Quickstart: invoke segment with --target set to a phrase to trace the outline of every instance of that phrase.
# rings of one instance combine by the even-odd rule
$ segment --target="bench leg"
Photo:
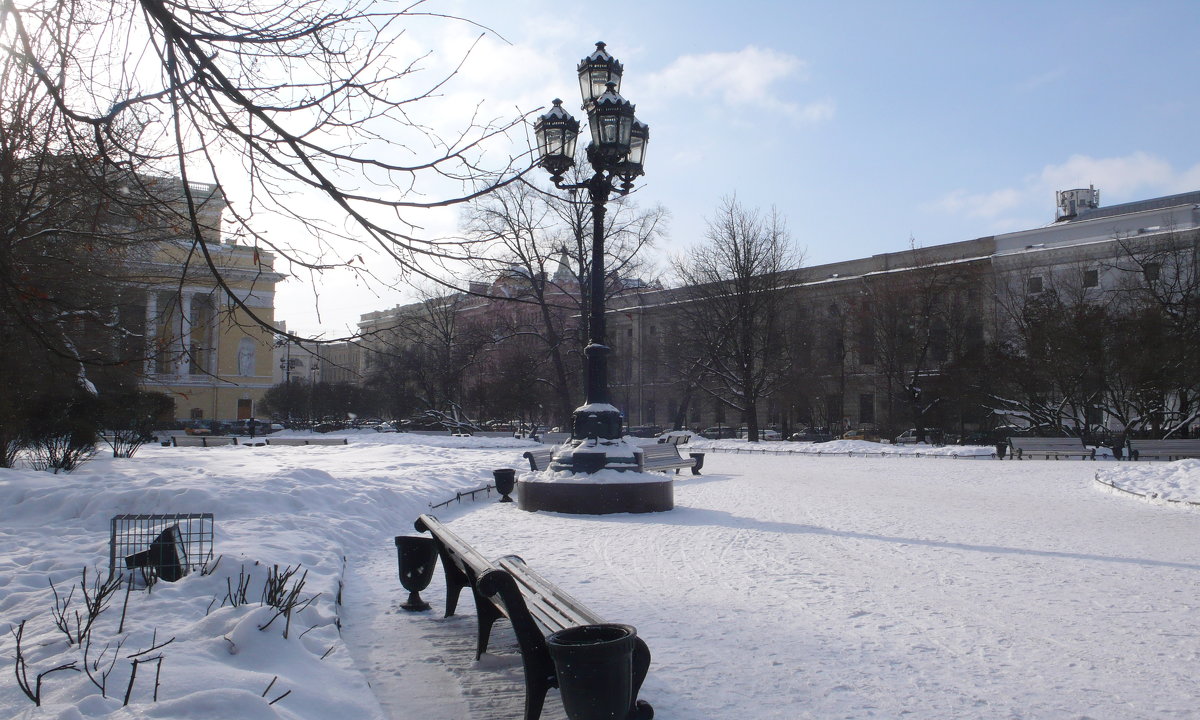
[[[527,652],[523,647],[522,657],[526,688],[524,720],[538,720],[543,709],[546,695],[551,687],[556,687],[557,683],[554,678],[555,670],[548,652]]]
[[[476,660],[478,661],[487,649],[489,643],[491,630],[496,620],[504,616],[490,601],[482,596],[478,591],[474,591],[474,599],[476,604],[478,625],[477,652]]]
[[[444,572],[446,588],[445,618],[454,615],[462,589],[470,585],[469,578],[457,567],[453,561],[447,558],[444,548],[435,536],[434,540],[437,545],[439,555]]]
[[[647,675],[651,659],[650,652],[647,645],[641,637],[636,637],[632,658],[633,688],[632,696],[633,704],[630,709],[629,720],[650,720],[653,716],[653,709],[647,702],[638,700],[640,689]]]
[[[704,453],[690,453],[690,457],[694,458],[695,463],[691,469],[692,475],[701,475],[700,471],[703,466],[705,457]]]

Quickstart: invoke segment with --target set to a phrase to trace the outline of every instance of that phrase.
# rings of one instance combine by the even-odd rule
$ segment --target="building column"
[[[145,355],[144,371],[147,376],[156,375],[157,361],[156,341],[158,329],[158,290],[151,290],[147,292],[144,336],[145,344]]]
[[[180,333],[177,346],[178,354],[175,371],[181,378],[189,375],[192,304],[192,293],[182,291],[180,299]]]

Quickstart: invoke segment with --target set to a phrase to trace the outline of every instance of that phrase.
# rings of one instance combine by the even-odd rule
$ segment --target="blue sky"
[[[725,196],[734,194],[747,207],[779,208],[810,265],[905,249],[911,240],[929,246],[1045,224],[1054,218],[1054,190],[1096,185],[1102,206],[1200,188],[1200,147],[1195,134],[1200,105],[1195,86],[1200,54],[1194,35],[1200,24],[1200,2],[705,2],[556,3],[545,0],[429,2],[421,9],[460,15],[493,28],[505,41],[486,38],[444,99],[446,116],[482,98],[495,112],[546,105],[556,96],[580,119],[575,65],[599,39],[626,65],[622,90],[652,131],[640,203],[664,205],[673,215],[664,253],[680,252],[704,237],[705,219]],[[438,52],[429,67],[451,62],[477,31],[468,26],[431,21],[413,34]],[[344,307],[324,314],[336,323],[358,319],[347,294]],[[376,297],[357,312],[388,308],[394,298]]]

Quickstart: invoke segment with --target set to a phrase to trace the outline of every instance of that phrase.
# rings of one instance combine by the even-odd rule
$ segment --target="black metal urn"
[[[516,470],[507,468],[493,470],[495,485],[496,489],[502,496],[499,502],[514,502],[510,495],[515,490],[516,478]]]
[[[570,720],[622,720],[652,717],[653,713],[647,704],[634,702],[633,654],[637,637],[634,626],[622,624],[598,624],[574,627],[555,632],[547,638],[548,648],[555,667],[564,708]]]
[[[400,607],[409,611],[422,611],[430,609],[430,605],[421,599],[419,592],[427,588],[432,578],[436,564],[437,554],[433,539],[428,537],[414,536],[395,536],[395,542],[397,549],[399,578],[403,588],[410,592],[409,599]]]

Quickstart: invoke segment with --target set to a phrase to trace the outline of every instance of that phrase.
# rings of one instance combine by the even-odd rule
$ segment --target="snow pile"
[[[1098,472],[1095,478],[1100,482],[1123,490],[1150,498],[1186,503],[1200,503],[1200,459],[1188,459],[1168,463],[1146,462],[1125,464]]]
[[[0,660],[10,669],[0,688],[0,717],[78,718],[107,717],[119,710],[121,718],[381,718],[385,716],[340,634],[349,565],[375,548],[390,545],[392,535],[412,532],[412,521],[431,504],[491,482],[493,467],[514,467],[528,441],[356,433],[348,446],[176,448],[146,446],[131,461],[99,457],[71,475],[0,469]],[[90,645],[74,645],[54,623],[54,589],[64,599],[88,567],[88,584],[107,575],[110,519],[118,514],[213,512],[218,560],[214,572],[130,593],[126,609],[124,589],[114,595],[92,629]],[[278,612],[260,602],[269,567],[307,571],[301,596],[315,599],[291,618],[289,636],[284,639],[284,617],[259,630]],[[44,677],[40,712],[11,679],[17,652],[14,631],[25,620],[21,647],[31,690],[39,673],[74,662],[76,666]],[[399,594],[393,559],[391,574],[373,579]],[[76,587],[67,616],[84,607],[81,591]],[[161,663],[140,664],[131,686],[133,659],[159,658]],[[129,657],[175,638],[172,642],[141,657]],[[244,581],[246,602],[234,607]],[[85,648],[91,673],[83,673]]]

